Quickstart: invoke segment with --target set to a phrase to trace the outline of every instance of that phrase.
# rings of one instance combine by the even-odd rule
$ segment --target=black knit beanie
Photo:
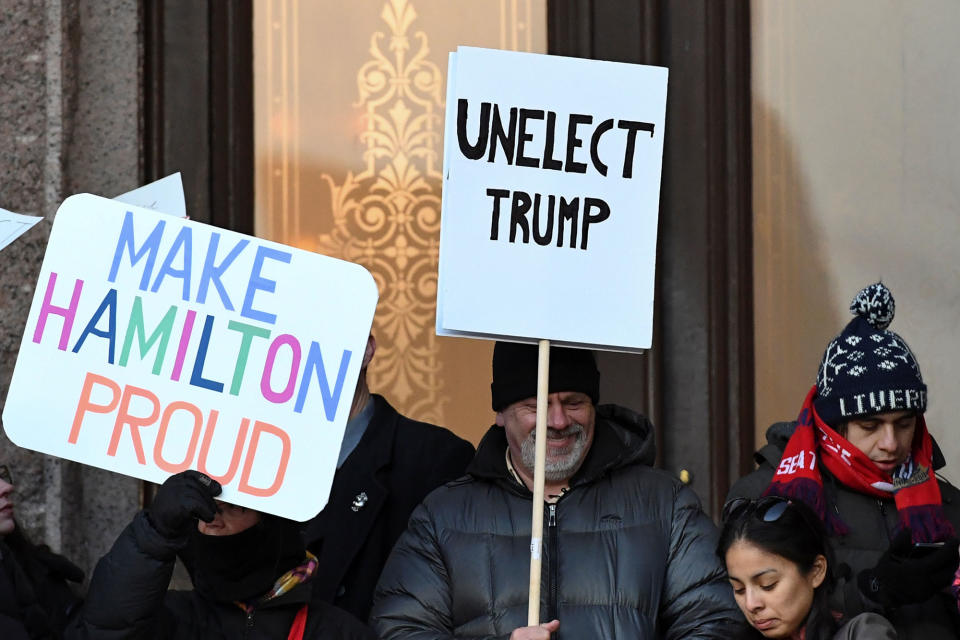
[[[497,342],[494,349],[492,367],[493,371],[491,389],[493,410],[498,412],[517,401],[537,396],[538,350],[538,345],[503,342]],[[550,355],[548,388],[550,393],[568,391],[581,392],[588,395],[596,405],[599,398],[599,375],[593,351],[551,346]]]
[[[892,411],[914,410],[920,413],[925,412],[927,388],[923,381],[916,358],[904,340],[897,334],[887,329],[894,317],[895,305],[891,292],[881,282],[869,286],[860,291],[851,303],[850,309],[856,316],[827,347],[819,367],[817,382],[817,397],[814,403],[817,413],[826,424],[834,426],[856,417]]]

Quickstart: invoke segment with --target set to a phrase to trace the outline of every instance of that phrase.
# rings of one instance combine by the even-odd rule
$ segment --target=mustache
[[[563,429],[557,429],[547,428],[547,438],[562,439],[572,436],[584,434],[584,429],[582,425],[575,423]],[[531,436],[535,438],[535,432],[531,432]]]

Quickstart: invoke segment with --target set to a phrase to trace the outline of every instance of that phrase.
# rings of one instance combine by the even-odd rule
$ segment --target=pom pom
[[[891,324],[895,313],[895,303],[891,291],[879,281],[861,290],[853,300],[850,306],[850,311],[856,315],[863,318],[873,327],[878,330],[884,330]]]

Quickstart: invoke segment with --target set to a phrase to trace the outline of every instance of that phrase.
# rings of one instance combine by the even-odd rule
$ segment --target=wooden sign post
[[[543,525],[547,416],[548,410],[549,353],[550,347],[549,340],[540,340],[538,346],[537,411],[535,433],[535,467],[532,506],[531,560],[530,565],[528,612],[528,626],[535,626],[539,624]]]

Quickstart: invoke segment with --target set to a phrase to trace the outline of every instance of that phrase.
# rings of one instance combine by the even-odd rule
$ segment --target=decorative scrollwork
[[[436,336],[433,331],[440,222],[441,175],[439,169],[443,106],[443,74],[429,58],[428,38],[423,32],[407,35],[418,14],[408,0],[387,0],[380,15],[391,33],[375,32],[370,39],[370,59],[361,66],[357,76],[358,100],[353,106],[364,109],[365,129],[361,135],[364,168],[358,173],[349,172],[340,185],[328,173],[322,176],[330,190],[333,229],[318,238],[318,251],[362,264],[372,273],[381,293],[374,331],[381,339],[369,372],[375,388],[389,388],[391,397],[417,418],[443,424],[443,406],[448,399],[440,395],[442,375]]]

